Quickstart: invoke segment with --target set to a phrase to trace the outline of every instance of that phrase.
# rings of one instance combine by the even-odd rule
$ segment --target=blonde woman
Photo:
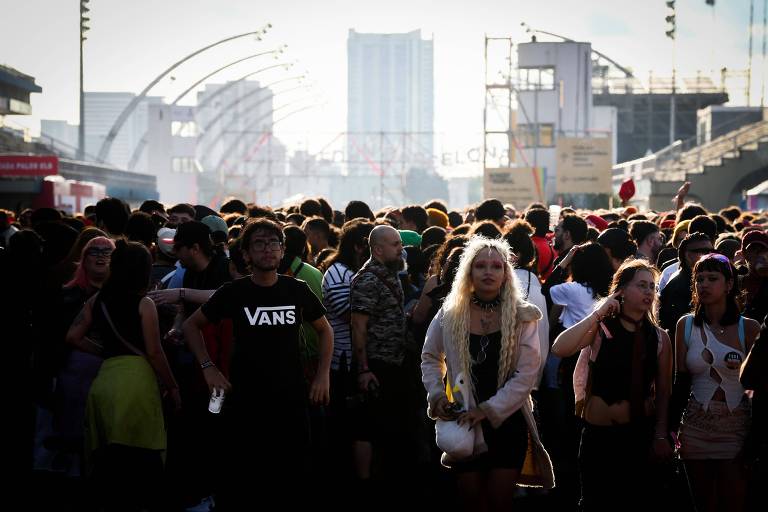
[[[429,327],[422,355],[422,380],[427,391],[428,413],[431,419],[456,420],[462,425],[469,424],[474,436],[474,453],[467,460],[453,460],[445,453],[441,461],[456,473],[458,487],[466,510],[509,510],[516,483],[550,488],[554,485],[551,463],[539,440],[532,412],[530,393],[537,380],[541,355],[538,336],[538,322],[542,315],[537,307],[522,300],[512,265],[510,248],[505,241],[473,236],[465,247],[451,291]],[[455,378],[459,373],[470,376],[463,396],[447,395],[446,376],[449,390],[456,384]],[[453,412],[458,404],[464,412],[456,416]]]

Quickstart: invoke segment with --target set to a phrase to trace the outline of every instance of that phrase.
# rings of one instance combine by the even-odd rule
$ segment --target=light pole
[[[148,134],[146,132],[135,148],[127,167],[127,170],[132,171],[135,167],[148,142],[147,138]],[[287,80],[295,79],[301,77],[291,77],[273,82],[264,86],[265,87],[255,90],[257,91]],[[243,97],[223,109],[221,113],[217,115],[217,119],[223,115],[224,111],[232,107],[236,103],[245,98]],[[202,130],[198,131],[198,134],[205,133],[207,130],[213,123],[213,121]],[[263,68],[260,71],[282,66],[284,64],[279,64]],[[265,100],[261,100],[250,107],[254,108],[261,104]],[[289,92],[287,91],[279,91],[282,92]]]
[[[208,133],[208,130],[229,110],[255,92],[267,89],[270,86],[268,85],[255,90],[240,98],[226,107],[222,109],[220,113],[204,127],[200,134]],[[299,86],[276,92],[271,95],[261,99],[250,105],[248,109],[254,109],[259,106],[268,101],[273,100],[276,96],[296,90],[306,88],[306,86]],[[203,150],[198,153],[203,155],[207,154],[224,135],[228,132],[223,128],[217,135],[210,140]],[[237,114],[229,121],[232,123],[239,121],[241,116]]]
[[[80,0],[80,29],[79,52],[79,118],[78,135],[77,160],[83,160],[85,152],[85,119],[84,96],[83,67],[83,44],[86,39],[85,32],[90,28],[85,24],[91,20],[86,15],[89,11],[87,5],[90,0]]]
[[[244,37],[255,35],[259,41],[268,29],[272,27],[271,23],[267,23],[264,27],[258,30],[237,35],[226,38],[206,46],[188,55],[175,63],[159,75],[148,84],[141,93],[132,99],[131,101],[120,114],[111,128],[102,145],[97,156],[98,161],[103,163],[106,159],[110,151],[112,143],[129,116],[140,102],[144,99],[150,90],[169,73],[185,62],[199,54],[221,44]]]
[[[212,203],[221,196],[224,188],[224,180],[225,174],[222,165],[226,163],[227,156],[235,147],[240,142],[239,137],[229,146],[218,163],[216,169],[218,173],[218,190],[215,194]],[[304,97],[275,108],[251,122],[241,133],[248,133],[252,127],[271,116],[278,111],[311,98]],[[305,106],[291,111],[276,120],[272,124],[272,128],[276,124],[291,116],[320,105],[318,102],[314,104]],[[235,163],[243,161],[250,161],[252,154],[244,154],[234,160]],[[272,131],[263,130],[257,133],[266,134],[271,141]],[[267,178],[271,181],[271,175]]]
[[[182,93],[178,95],[171,105],[176,106],[180,100],[201,83],[215,74],[231,66],[252,58],[268,54],[275,53],[276,56],[283,52],[286,45],[274,50],[255,54],[239,59],[219,68],[200,79],[193,84]],[[127,166],[127,170],[133,170],[139,159],[147,143],[148,131],[145,131],[141,138],[135,147]],[[287,65],[285,64],[275,64],[256,71],[251,74],[255,74],[265,70]]]
[[[675,142],[676,120],[676,15],[675,0],[666,0],[667,12],[665,19],[667,26],[665,34],[672,42],[672,87],[670,99],[669,144],[671,145]]]
[[[207,133],[210,128],[218,121],[222,118],[225,113],[258,92],[269,88],[280,83],[293,80],[298,80],[300,84],[305,77],[304,75],[298,75],[300,76],[289,77],[274,81],[264,85],[259,88],[249,92],[222,108],[220,112],[199,131],[201,133]],[[303,87],[302,85],[285,90],[279,91],[273,94],[273,98],[279,94],[290,92]],[[259,106],[260,102],[258,102],[251,107]]]
[[[257,53],[234,61],[211,72],[194,83],[183,92],[173,101],[172,105],[176,105],[180,100],[195,88],[209,78],[223,70],[247,60],[249,60],[263,55],[274,54],[275,58],[278,58],[284,51],[287,46],[285,44],[273,50]]]

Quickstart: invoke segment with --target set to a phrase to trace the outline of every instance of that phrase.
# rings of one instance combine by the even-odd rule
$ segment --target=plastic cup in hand
[[[209,412],[215,414],[219,414],[222,408],[225,396],[224,389],[214,388],[210,399],[208,408]]]

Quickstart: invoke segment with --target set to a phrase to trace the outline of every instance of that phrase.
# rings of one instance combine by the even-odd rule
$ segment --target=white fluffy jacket
[[[540,311],[535,305],[520,301],[517,305],[516,337],[517,343],[515,371],[493,397],[479,404],[475,403],[474,392],[465,398],[467,408],[481,407],[493,428],[497,428],[511,415],[518,410],[522,410],[527,423],[529,434],[529,446],[518,484],[522,485],[549,488],[554,487],[554,476],[550,459],[540,441],[533,414],[530,394],[538,379],[541,357],[538,329],[538,322],[542,316]],[[427,392],[428,408],[427,413],[430,418],[435,419],[434,408],[439,399],[447,396],[445,378],[447,373],[449,383],[455,383],[454,378],[461,370],[461,363],[449,329],[443,327],[444,312],[441,307],[429,327],[422,353],[422,380]],[[474,455],[484,453],[487,449],[481,428],[475,428]],[[452,461],[443,453],[442,463],[449,466]]]

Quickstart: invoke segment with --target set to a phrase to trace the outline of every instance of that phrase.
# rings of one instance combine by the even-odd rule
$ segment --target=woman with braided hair
[[[553,487],[552,467],[539,439],[532,412],[530,393],[537,380],[541,355],[538,334],[539,308],[523,301],[511,262],[511,250],[505,241],[473,236],[465,249],[450,293],[430,325],[422,354],[422,379],[427,392],[428,414],[432,419],[455,420],[461,425],[469,425],[474,439],[474,453],[467,459],[457,460],[444,453],[441,462],[455,471],[464,507],[468,510],[509,510],[516,483],[547,487]],[[451,392],[459,373],[469,377],[463,384],[465,392],[461,397]]]

